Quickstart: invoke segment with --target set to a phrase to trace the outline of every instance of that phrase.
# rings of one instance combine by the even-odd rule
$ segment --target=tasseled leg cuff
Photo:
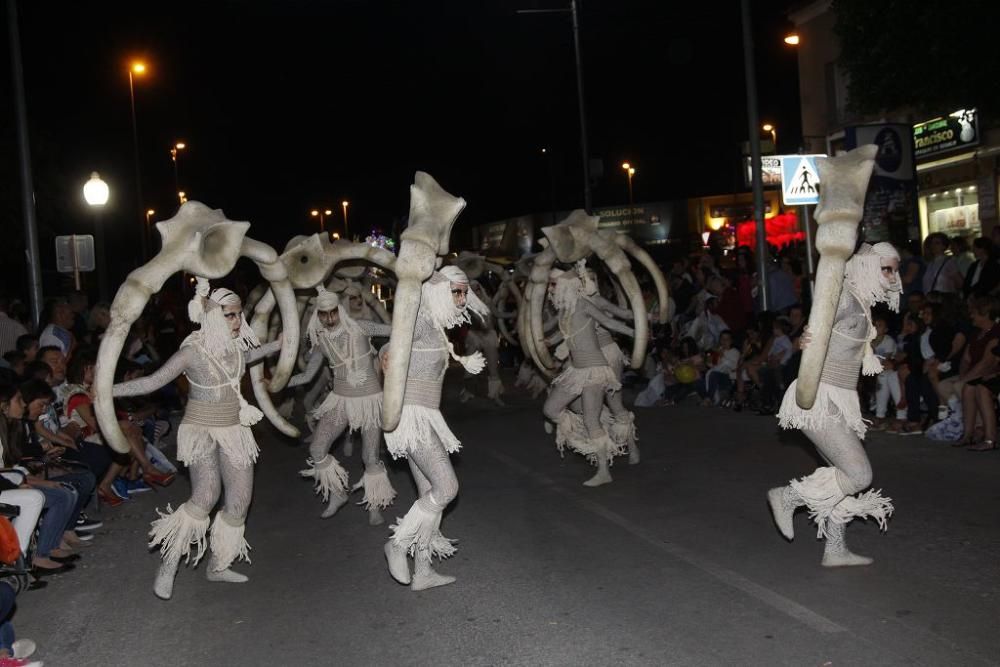
[[[392,534],[391,539],[395,545],[407,551],[412,556],[418,550],[427,551],[432,558],[444,559],[456,554],[455,541],[444,537],[439,530],[443,510],[435,508],[434,503],[426,498],[420,498],[411,507],[405,516],[390,527]]]
[[[184,503],[175,512],[168,503],[165,513],[157,510],[160,518],[152,522],[151,529],[148,534],[150,538],[149,547],[160,546],[161,557],[166,561],[178,562],[183,556],[187,562],[196,566],[206,550],[206,537],[209,527],[209,520],[206,512],[190,503]],[[193,564],[192,561],[192,546],[194,546]]]
[[[354,488],[360,487],[364,489],[364,498],[358,505],[364,505],[365,509],[370,511],[374,509],[384,509],[391,505],[397,494],[389,479],[384,465],[380,461],[378,470],[370,474],[366,469],[361,481],[356,484]]]
[[[212,523],[210,541],[212,557],[210,566],[212,570],[217,572],[227,569],[235,560],[239,559],[250,563],[249,552],[251,548],[244,538],[245,524],[244,520],[235,519],[223,511],[219,511]]]
[[[886,530],[886,523],[894,509],[890,498],[883,497],[880,490],[870,490],[862,494],[848,495],[843,492],[838,480],[838,470],[833,467],[824,467],[816,470],[813,474],[798,480],[791,481],[790,486],[808,508],[810,517],[818,524],[818,537],[827,537],[829,523],[846,524],[855,518],[874,519],[882,530]]]
[[[635,444],[637,440],[637,431],[634,422],[634,413],[627,411],[626,413],[612,417],[609,429],[609,434],[611,438],[619,448],[627,449]]]
[[[348,472],[342,467],[334,456],[328,454],[315,463],[311,460],[306,461],[310,468],[299,473],[303,476],[315,478],[314,491],[321,496],[324,502],[328,502],[331,493],[343,498],[347,497],[348,481]]]

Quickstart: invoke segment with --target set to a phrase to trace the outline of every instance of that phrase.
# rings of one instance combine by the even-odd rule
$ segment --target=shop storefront
[[[698,230],[705,245],[709,245],[710,239],[718,239],[714,243],[729,251],[743,244],[756,249],[756,227],[753,217],[753,202],[752,193],[741,193],[733,195],[713,196],[690,200],[689,218],[698,222]],[[770,245],[781,248],[793,242],[805,240],[794,206],[783,210],[780,204],[780,191],[768,189],[764,191],[765,207],[765,231],[767,240]]]
[[[913,125],[914,152],[917,162],[919,197],[920,239],[931,233],[943,233],[950,237],[965,237],[970,240],[989,233],[997,218],[996,191],[996,149],[980,132],[977,109],[961,109],[944,116]]]

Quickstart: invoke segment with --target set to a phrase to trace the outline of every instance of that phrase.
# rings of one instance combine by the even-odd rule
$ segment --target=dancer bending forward
[[[355,487],[364,489],[363,505],[368,509],[370,526],[383,524],[381,511],[391,504],[396,494],[379,455],[381,435],[382,389],[376,372],[371,337],[388,337],[391,329],[389,325],[351,318],[336,294],[319,286],[315,309],[307,330],[312,348],[306,370],[289,381],[289,388],[308,383],[319,373],[325,356],[333,375],[333,389],[311,416],[318,422],[310,447],[309,468],[300,474],[315,478],[315,490],[328,504],[321,517],[332,517],[348,499],[348,473],[330,452],[333,443],[348,429],[350,433],[360,430],[363,442],[362,456],[365,467],[364,475]]]
[[[420,304],[414,329],[400,422],[395,430],[385,434],[388,449],[394,458],[407,457],[420,496],[402,519],[392,527],[393,532],[384,549],[391,575],[399,582],[417,591],[454,582],[456,578],[439,574],[431,568],[432,557],[443,559],[455,554],[454,542],[442,536],[439,529],[444,509],[458,494],[458,482],[448,455],[460,449],[460,442],[449,429],[439,409],[443,382],[450,354],[470,373],[482,372],[485,362],[480,353],[465,357],[456,356],[444,330],[469,322],[469,310],[481,317],[488,313],[487,306],[469,291],[469,279],[455,266],[445,266],[422,285]],[[410,554],[415,562],[412,578],[407,558]]]
[[[197,293],[189,306],[189,316],[202,327],[187,337],[178,351],[153,375],[116,385],[113,392],[114,397],[143,395],[157,390],[183,373],[190,383],[190,395],[177,436],[178,459],[190,468],[192,496],[175,511],[168,506],[152,524],[150,547],[159,545],[162,561],[154,583],[154,593],[163,600],[171,598],[176,573],[182,557],[195,566],[204,554],[209,527],[209,516],[224,489],[224,504],[212,523],[210,541],[212,553],[206,577],[211,581],[237,583],[246,582],[249,578],[228,568],[238,557],[249,562],[249,546],[244,537],[244,526],[253,491],[253,470],[259,451],[250,427],[262,418],[261,412],[246,402],[240,392],[240,383],[247,365],[279,350],[281,338],[262,347],[244,318],[240,298],[229,289],[217,289],[208,294],[208,281],[198,277]]]
[[[793,514],[798,507],[805,505],[818,527],[818,536],[826,539],[822,564],[828,567],[868,565],[874,560],[853,553],[847,548],[844,535],[846,524],[856,517],[874,518],[883,530],[893,509],[890,499],[873,490],[861,494],[872,482],[871,465],[861,442],[866,431],[857,393],[858,374],[875,375],[883,370],[869,343],[877,335],[871,319],[871,308],[877,301],[886,303],[897,312],[900,289],[898,273],[899,256],[889,243],[878,243],[873,247],[866,244],[847,262],[844,282],[815,402],[811,409],[803,410],[795,403],[796,381],[786,390],[778,416],[783,429],[799,428],[814,443],[819,453],[831,465],[819,468],[810,475],[769,491],[768,499],[777,527],[788,540],[794,539]],[[803,347],[809,344],[808,332],[803,338]]]

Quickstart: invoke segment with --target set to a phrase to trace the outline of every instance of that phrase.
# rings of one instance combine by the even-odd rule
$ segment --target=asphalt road
[[[465,447],[454,459],[462,491],[441,526],[446,536],[459,539],[459,553],[437,569],[459,578],[452,586],[416,593],[390,579],[381,551],[388,529],[368,527],[364,510],[347,506],[331,520],[320,520],[321,503],[297,474],[307,454],[304,446],[278,437],[265,425],[256,429],[262,449],[248,531],[254,563],[236,566],[252,578],[247,585],[211,583],[204,578],[204,565],[179,572],[172,601],[159,601],[150,591],[158,556],[145,548],[145,533],[157,507],[186,500],[188,480],[103,513],[106,522],[75,572],[52,578],[48,588],[23,594],[15,621],[19,634],[39,641],[39,657],[51,665],[969,665],[1000,664],[1000,570],[1000,453],[973,454],[914,437],[871,434],[868,445],[878,487],[894,500],[896,511],[885,535],[872,523],[854,522],[847,533],[852,550],[876,558],[871,567],[835,570],[819,567],[822,547],[804,513],[796,515],[796,540],[789,544],[774,529],[764,498],[767,488],[812,471],[818,460],[801,434],[779,433],[775,419],[689,405],[636,411],[644,461],[635,467],[622,460],[612,468],[614,484],[592,490],[580,485],[592,472],[579,456],[560,457],[542,427],[540,404],[515,395],[504,410],[478,399],[459,406],[453,382],[445,393],[446,416]],[[415,496],[405,462],[396,462],[389,473],[400,495],[386,517],[402,516]],[[346,464],[355,480],[361,469],[357,449]]]

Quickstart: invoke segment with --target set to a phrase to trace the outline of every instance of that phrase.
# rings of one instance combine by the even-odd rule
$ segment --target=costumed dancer
[[[866,430],[856,389],[860,373],[876,375],[883,369],[870,344],[877,334],[871,320],[871,306],[880,301],[897,311],[901,284],[898,273],[899,257],[891,244],[862,245],[856,252],[858,223],[862,215],[866,192],[878,148],[870,144],[833,158],[816,161],[823,187],[816,211],[816,247],[820,254],[815,295],[797,378],[786,391],[778,415],[782,428],[800,428],[830,465],[768,492],[768,499],[776,525],[787,539],[793,539],[793,513],[804,504],[818,527],[818,536],[826,538],[822,564],[829,567],[867,565],[872,559],[852,553],[846,546],[844,536],[846,524],[856,517],[875,519],[883,530],[893,509],[890,499],[873,490],[862,493],[872,482],[871,466],[861,442]]]
[[[461,444],[448,427],[440,411],[441,392],[449,356],[459,361],[467,372],[475,374],[483,370],[485,363],[482,353],[463,357],[456,355],[444,330],[470,322],[470,312],[480,317],[487,316],[488,308],[469,288],[469,281],[464,272],[451,265],[434,272],[421,287],[419,306],[413,331],[399,426],[385,435],[387,447],[394,458],[407,457],[420,496],[402,519],[392,526],[392,534],[384,549],[391,575],[399,582],[420,590],[452,583],[456,578],[439,574],[431,568],[432,558],[445,559],[456,553],[453,541],[442,536],[439,529],[443,511],[458,493],[458,482],[448,455],[459,450]],[[414,557],[414,571],[411,578],[407,555]],[[394,363],[388,357],[384,364]]]
[[[348,429],[350,433],[361,431],[365,472],[355,487],[364,489],[363,504],[368,511],[370,526],[383,524],[381,511],[391,504],[396,494],[379,454],[381,436],[382,389],[375,366],[371,337],[389,337],[391,329],[390,325],[352,319],[336,294],[319,285],[313,314],[307,326],[307,335],[312,346],[306,370],[289,381],[289,388],[308,383],[320,372],[325,357],[333,376],[333,389],[310,416],[317,424],[310,446],[309,468],[300,474],[315,478],[315,491],[328,503],[321,518],[331,518],[348,499],[348,473],[330,452],[332,444]]]
[[[502,398],[504,388],[499,369],[499,347],[500,339],[497,329],[497,317],[489,305],[492,300],[478,281],[470,280],[470,289],[487,307],[488,311],[486,315],[473,318],[467,331],[464,342],[465,351],[470,355],[480,352],[485,357],[486,363],[488,393],[487,397],[500,407],[507,407]],[[464,402],[473,397],[473,393],[463,386],[460,395],[460,401]],[[465,381],[472,379],[472,374],[466,373]]]
[[[821,375],[815,404],[808,410],[801,409],[795,402],[796,379],[786,392],[778,415],[782,429],[799,429],[812,441],[829,466],[819,468],[810,475],[768,491],[768,500],[779,530],[789,541],[794,537],[793,512],[804,504],[818,527],[818,536],[826,539],[822,564],[828,567],[868,565],[873,559],[852,553],[847,547],[844,536],[846,524],[856,517],[875,519],[883,531],[893,508],[890,500],[874,489],[860,494],[872,483],[872,468],[862,443],[867,427],[862,417],[857,390],[859,374],[876,375],[883,370],[869,343],[877,334],[871,318],[871,307],[876,303],[886,303],[897,312],[901,287],[898,272],[899,257],[892,245],[878,242],[874,247],[864,244],[847,263],[845,278]],[[810,344],[812,331],[804,337],[804,350]]]
[[[250,547],[244,537],[244,526],[253,491],[253,468],[260,451],[250,428],[264,416],[257,408],[247,403],[240,391],[240,384],[247,366],[281,349],[281,338],[263,347],[244,317],[240,298],[230,290],[221,288],[209,292],[209,282],[199,276],[195,296],[189,304],[189,317],[201,327],[185,339],[179,350],[154,375],[115,385],[113,391],[114,398],[149,394],[170,382],[183,373],[190,383],[190,395],[177,435],[178,459],[190,468],[192,491],[191,498],[174,511],[169,507],[152,523],[150,547],[159,545],[162,561],[154,585],[154,593],[163,600],[171,597],[175,576],[182,557],[195,566],[205,553],[207,536],[212,553],[207,572],[209,581],[244,583],[249,578],[229,568],[236,559],[249,560]],[[224,490],[224,504],[212,523],[209,537],[209,515]]]
[[[550,270],[548,294],[558,314],[559,333],[568,353],[568,363],[552,383],[550,393],[543,407],[544,416],[557,425],[557,445],[561,452],[565,445],[583,455],[598,468],[597,473],[585,482],[585,486],[598,486],[612,481],[608,466],[615,455],[625,453],[627,447],[615,443],[601,424],[600,417],[606,393],[620,390],[621,385],[603,353],[597,335],[597,324],[630,336],[634,335],[633,329],[608,316],[585,296],[589,286],[585,288],[583,279],[586,270],[581,259],[575,271]],[[582,401],[582,416],[584,428],[582,432],[568,405],[579,397]]]

